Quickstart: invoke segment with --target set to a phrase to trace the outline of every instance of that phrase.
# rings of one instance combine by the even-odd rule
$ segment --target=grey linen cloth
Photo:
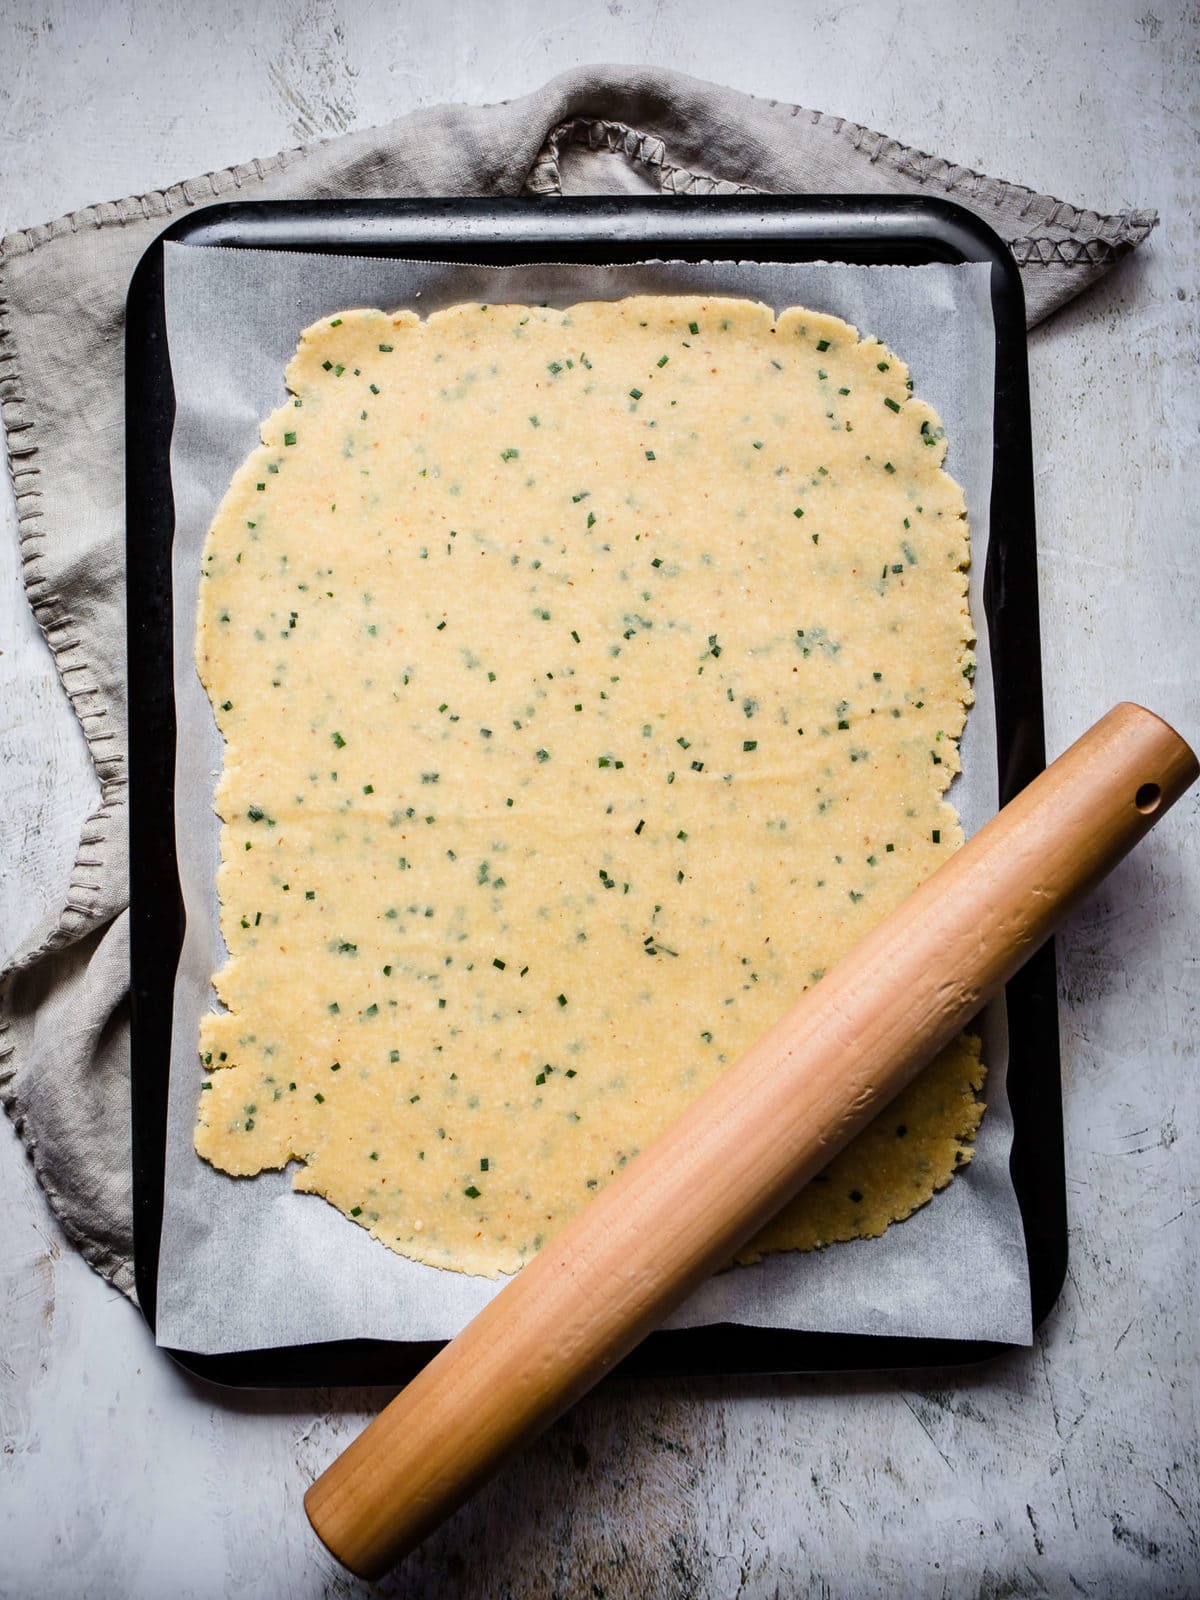
[[[489,106],[448,105],[422,110],[382,126],[185,181],[163,191],[100,204],[0,241],[0,396],[27,592],[90,747],[101,789],[100,806],[85,824],[72,875],[56,911],[29,933],[0,982],[0,1094],[64,1230],[94,1268],[126,1293],[133,1293],[129,1116],[128,936],[123,455],[123,322],[126,291],[133,268],[156,234],[183,211],[235,199],[463,195],[820,192],[923,193],[949,197],[979,214],[1009,244],[1021,269],[1031,327],[1086,287],[1150,233],[1158,218],[1149,210],[1100,215],[926,154],[842,118],[748,95],[653,67],[591,66],[563,73],[529,96]]]

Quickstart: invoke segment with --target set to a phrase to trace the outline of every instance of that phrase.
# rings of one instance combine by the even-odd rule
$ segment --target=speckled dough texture
[[[895,355],[835,317],[729,299],[638,297],[569,308],[464,304],[430,316],[351,309],[308,328],[286,376],[292,398],[263,425],[262,444],[236,474],[208,534],[198,610],[197,663],[226,743],[219,889],[228,962],[213,981],[224,1008],[204,1018],[197,1151],[232,1175],[298,1162],[294,1186],[319,1193],[401,1255],[489,1276],[514,1270],[962,840],[944,792],[956,770],[973,666],[966,586],[968,536],[962,492],[944,470],[944,432]],[[928,1200],[966,1159],[981,1112],[978,1043],[960,1039],[747,1249],[743,1258],[878,1233]]]

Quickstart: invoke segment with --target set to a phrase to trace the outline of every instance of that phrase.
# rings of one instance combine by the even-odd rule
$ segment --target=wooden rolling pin
[[[784,1204],[995,994],[1080,899],[1129,851],[1198,776],[1196,756],[1169,726],[1139,706],[1123,703],[1110,712],[920,886],[570,1223],[443,1349],[309,1489],[304,1506],[317,1533],[340,1562],[364,1577],[378,1577],[452,1511],[515,1449],[542,1430],[585,1393]]]

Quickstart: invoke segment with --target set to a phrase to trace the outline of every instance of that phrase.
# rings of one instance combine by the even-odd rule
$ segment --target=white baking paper
[[[158,1281],[157,1338],[165,1346],[208,1354],[350,1338],[424,1340],[452,1336],[504,1283],[443,1271],[396,1256],[319,1198],[293,1193],[287,1171],[236,1180],[200,1161],[191,1146],[199,1083],[198,1018],[216,1003],[209,976],[225,962],[215,889],[220,827],[212,806],[223,746],[193,662],[193,637],[202,541],[233,471],[258,443],[260,423],[286,399],[282,376],[304,326],[348,307],[412,308],[424,313],[461,301],[569,304],[637,293],[726,294],[760,299],[778,310],[797,303],[836,314],[888,344],[910,367],[916,392],[938,409],[951,443],[947,466],[965,489],[973,540],[971,607],[979,638],[975,704],[962,745],[963,772],[950,793],[969,835],[996,810],[995,713],[982,594],[991,485],[994,343],[989,266],[860,267],[841,264],[660,263],[620,266],[550,264],[500,268],[367,258],[165,246],[167,329],[177,408],[171,463],[177,520],[173,554],[175,695],[177,716],[176,836],[187,927],[175,990],[164,1208]],[[678,1310],[669,1326],[727,1323],[822,1331],[1031,1342],[1031,1311],[1023,1231],[1008,1171],[1011,1125],[1005,1090],[1007,1048],[1002,1007],[993,1006],[983,1023],[988,1105],[970,1167],[914,1217],[875,1240],[849,1242],[815,1253],[778,1255],[716,1276]]]

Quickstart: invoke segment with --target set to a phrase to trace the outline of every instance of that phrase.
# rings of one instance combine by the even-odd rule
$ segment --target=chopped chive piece
[[[629,391],[630,397],[636,401],[641,399],[643,393],[640,389],[634,388]]]
[[[649,461],[653,461],[657,459],[653,450],[647,450],[643,453],[645,454],[645,459]]]
[[[689,323],[689,332],[694,336],[699,334],[699,324],[693,321]]]
[[[340,749],[345,747],[346,742],[340,732],[334,731],[331,736],[335,746]]]
[[[824,339],[817,342],[816,348],[818,352],[822,353],[826,351],[830,348],[830,341]]]
[[[749,752],[757,749],[757,740],[745,740],[743,743],[743,752]]]
[[[658,359],[656,366],[662,369],[668,363],[669,357],[665,354]]]
[[[885,397],[884,404],[893,411],[898,413],[900,409],[900,404],[890,397]]]
[[[936,844],[941,842],[941,833],[940,829],[934,829],[932,832],[932,842]]]
[[[284,442],[285,446],[291,446],[295,445],[297,437],[296,432],[285,432],[284,437]]]
[[[464,1189],[463,1193],[467,1198],[475,1199],[480,1197],[481,1192],[473,1183]]]

